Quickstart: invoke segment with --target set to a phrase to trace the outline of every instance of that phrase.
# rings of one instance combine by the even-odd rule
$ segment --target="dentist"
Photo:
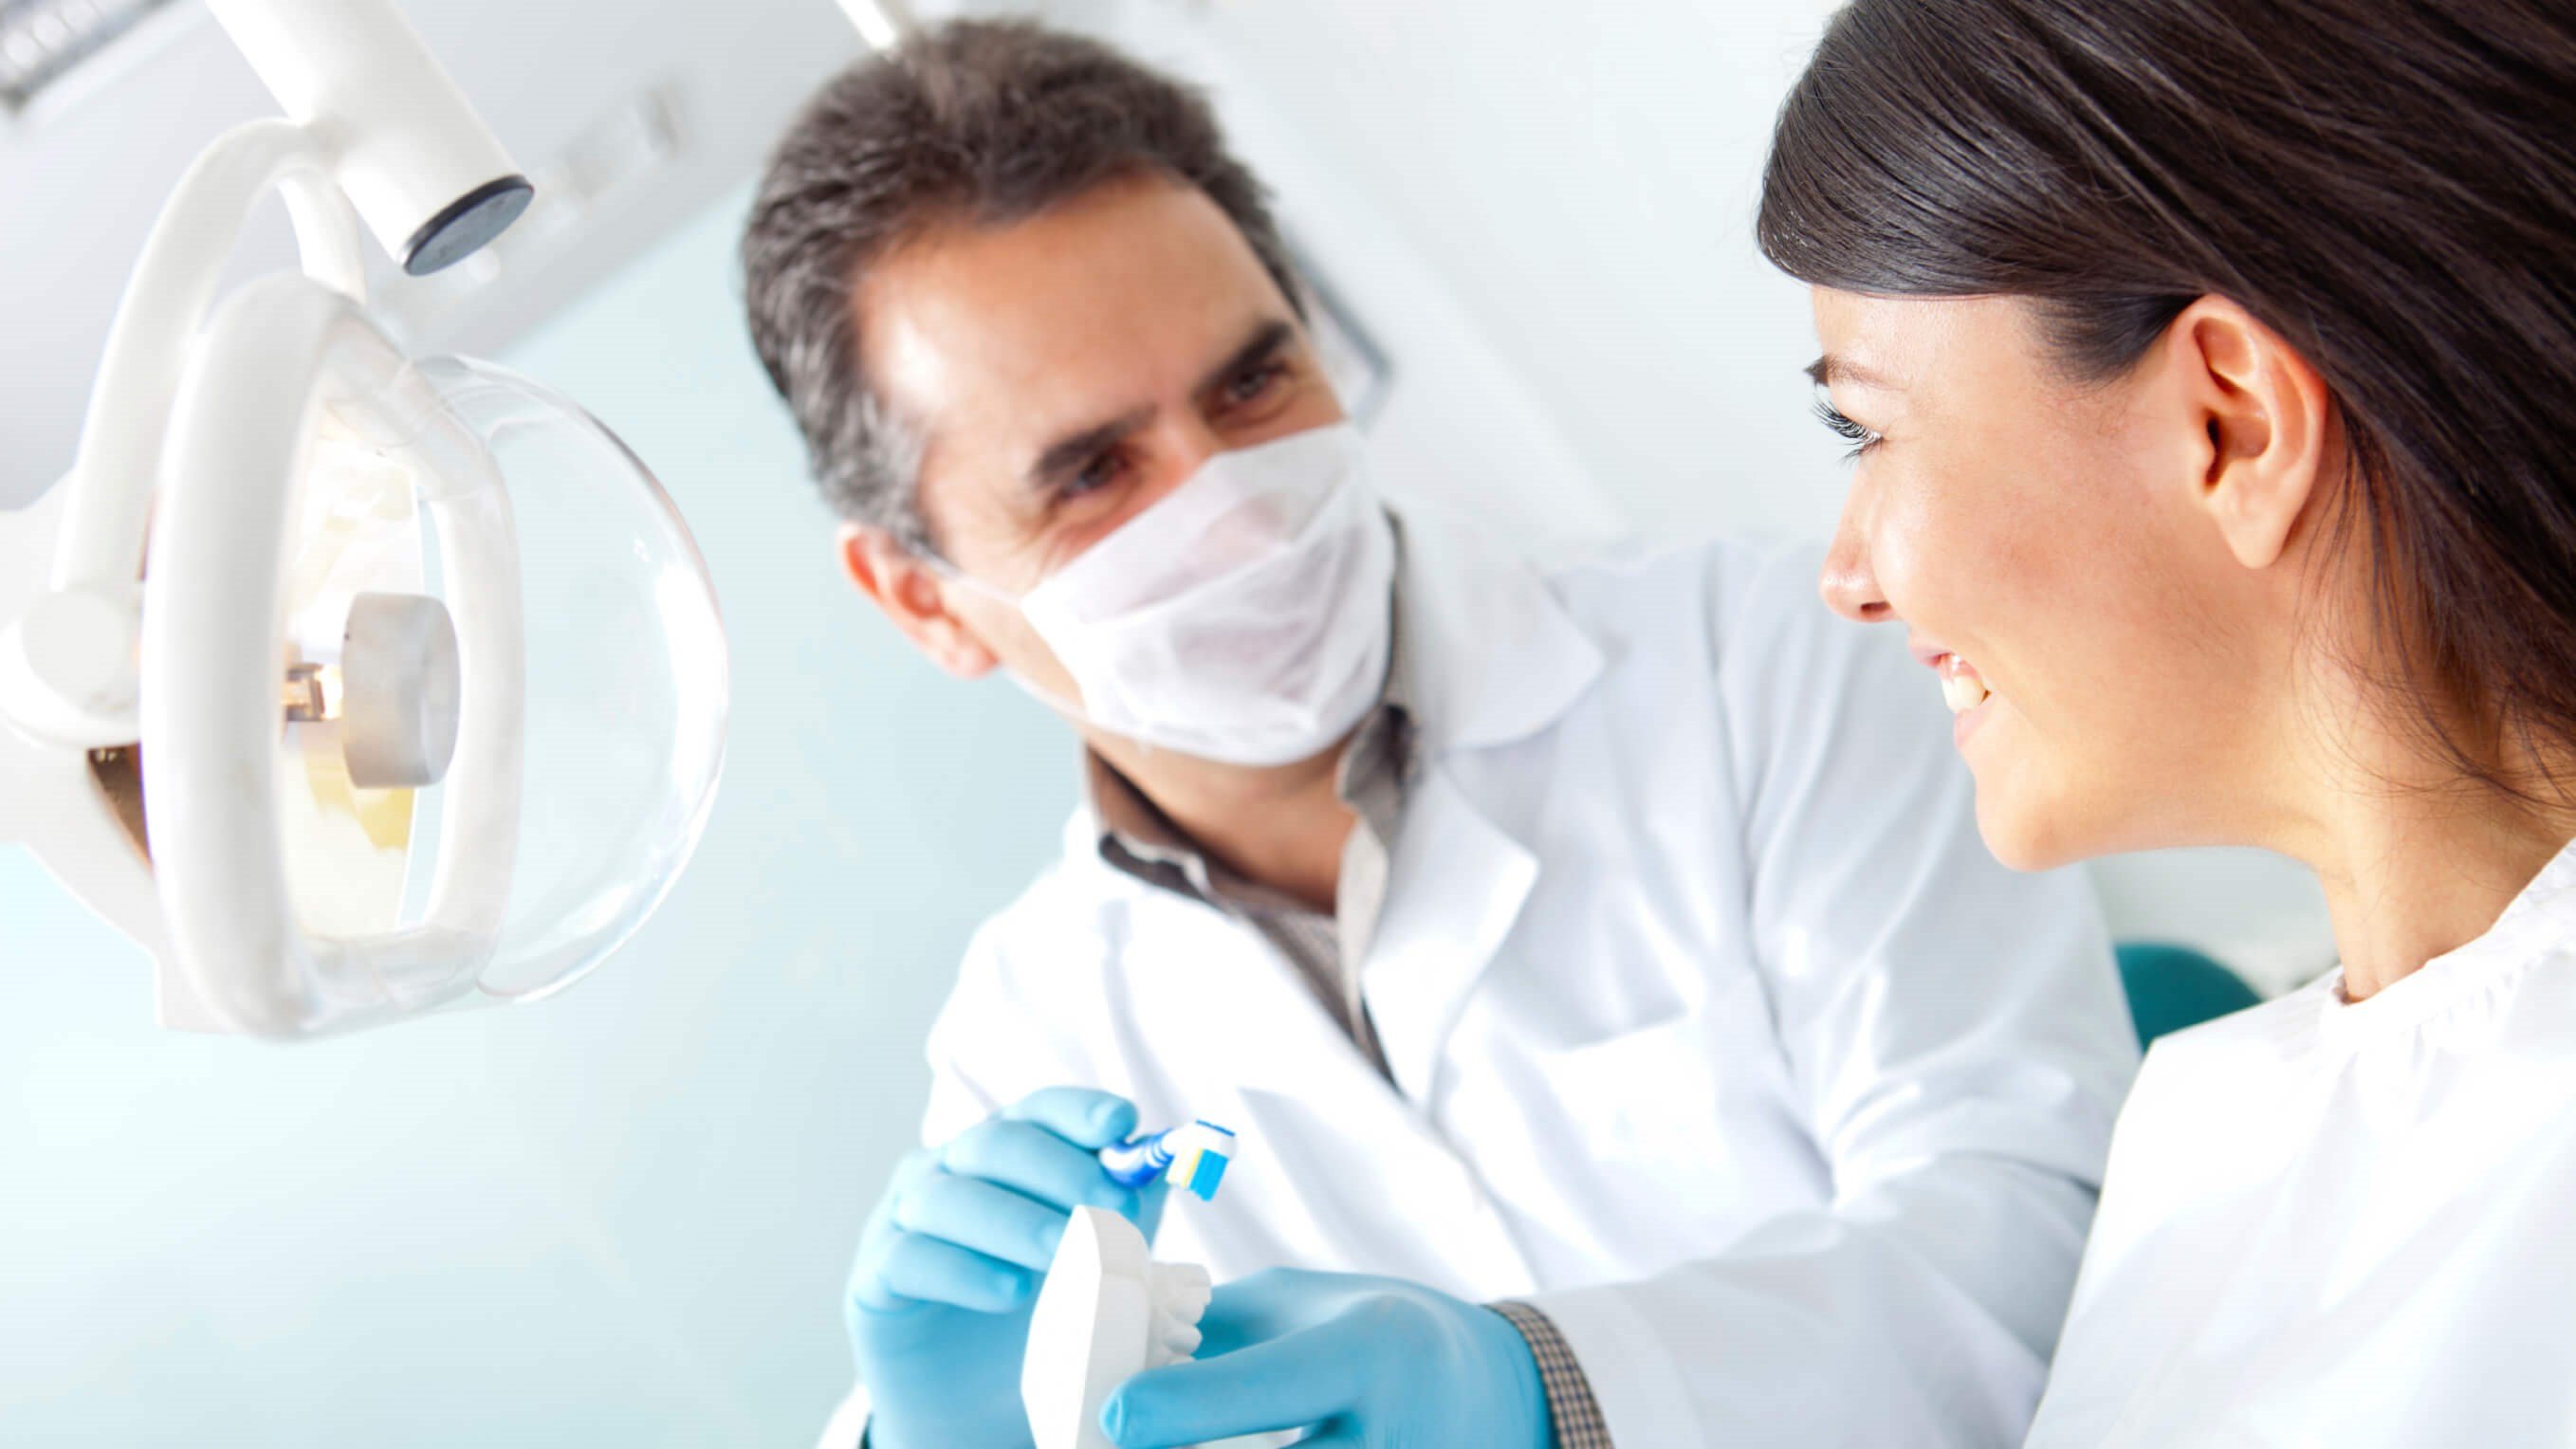
[[[1898,643],[1832,619],[1812,595],[1813,556],[1709,546],[1634,565],[1540,574],[1382,479],[1320,368],[1266,200],[1193,94],[1093,43],[1024,25],[951,24],[828,85],[775,152],[743,242],[753,340],[806,436],[851,579],[924,654],[963,679],[1004,671],[1067,719],[1083,786],[1061,859],[977,934],[931,1041],[926,1147],[903,1164],[864,1229],[847,1310],[863,1384],[827,1441],[889,1449],[1029,1444],[1016,1390],[1031,1301],[1071,1206],[1117,1208],[1221,1280],[1200,1360],[1131,1381],[1106,1410],[1117,1444],[1173,1445],[1290,1428],[1358,1445],[2001,1444],[2020,1438],[2053,1348],[2135,1046],[2096,913],[2079,880],[2006,873],[1977,841],[1969,780],[1929,722],[1941,707]],[[1247,1147],[1215,1204],[1172,1207],[1112,1184],[1090,1154],[1134,1129],[1198,1115],[1241,1129]]]

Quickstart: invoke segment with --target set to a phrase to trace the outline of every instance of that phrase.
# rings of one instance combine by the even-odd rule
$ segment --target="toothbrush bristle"
[[[1202,1151],[1196,1155],[1186,1180],[1188,1188],[1203,1201],[1212,1201],[1222,1180],[1229,1159],[1215,1151]]]

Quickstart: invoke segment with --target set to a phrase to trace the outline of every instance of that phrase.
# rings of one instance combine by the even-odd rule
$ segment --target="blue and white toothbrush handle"
[[[1166,1131],[1136,1138],[1099,1150],[1097,1157],[1114,1182],[1138,1190],[1165,1176],[1205,1201],[1213,1199],[1235,1147],[1235,1134],[1221,1126],[1201,1120]]]

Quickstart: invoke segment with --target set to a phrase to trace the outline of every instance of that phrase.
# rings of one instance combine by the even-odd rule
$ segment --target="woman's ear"
[[[958,678],[973,679],[990,672],[998,662],[996,654],[967,622],[950,611],[947,583],[915,553],[884,530],[845,524],[837,539],[842,566],[856,587],[876,604],[908,640],[934,663]]]
[[[2240,306],[2221,297],[2203,297],[2185,309],[2167,331],[2167,343],[2184,375],[2184,401],[2207,438],[2196,494],[2240,565],[2260,570],[2279,560],[2338,451],[2333,432],[2333,400],[2322,378],[2296,350]]]

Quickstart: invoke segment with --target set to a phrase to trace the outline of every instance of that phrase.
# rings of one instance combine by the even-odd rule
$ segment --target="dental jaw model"
[[[1103,1209],[1076,1208],[1055,1256],[1033,1314],[1021,1388],[1036,1449],[1115,1449],[1100,1429],[1101,1406],[1122,1382],[1140,1372],[1189,1359],[1201,1342],[1197,1324],[1211,1297],[1211,1279],[1198,1264],[1154,1264],[1142,1233],[1126,1219]]]
[[[1074,1210],[1034,1309],[1021,1386],[1037,1449],[1114,1449],[1099,1427],[1102,1405],[1119,1384],[1136,1374],[1191,1358],[1201,1340],[1197,1325],[1211,1298],[1211,1279],[1201,1265],[1153,1263],[1144,1233],[1122,1216],[1088,1207]],[[1237,1144],[1230,1130],[1201,1120],[1103,1149],[1098,1156],[1111,1179],[1136,1190],[1165,1178],[1204,1201],[1212,1201]]]

